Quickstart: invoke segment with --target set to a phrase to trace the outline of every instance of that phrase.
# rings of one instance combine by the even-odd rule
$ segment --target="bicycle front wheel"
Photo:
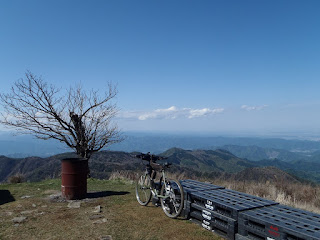
[[[184,194],[183,189],[179,181],[173,180],[168,180],[166,179],[164,184],[162,186],[160,194],[162,196],[164,196],[160,198],[162,208],[164,212],[168,217],[172,218],[176,218],[180,215],[183,208],[184,202]]]
[[[145,206],[150,202],[151,198],[151,180],[149,175],[145,174],[142,174],[138,179],[136,183],[136,197],[139,204]]]

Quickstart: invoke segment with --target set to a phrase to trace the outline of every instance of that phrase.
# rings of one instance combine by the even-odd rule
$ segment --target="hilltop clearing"
[[[150,204],[146,207],[140,206],[137,202],[134,195],[134,184],[127,181],[114,180],[108,181],[104,180],[90,179],[88,182],[89,198],[79,201],[72,201],[68,202],[62,201],[54,197],[59,193],[61,182],[58,180],[47,180],[42,182],[17,184],[8,184],[0,185],[0,190],[8,190],[16,200],[14,201],[0,205],[0,239],[102,239],[123,240],[160,239],[173,239],[180,240],[191,239],[200,240],[210,239],[221,240],[223,239],[188,221],[179,219],[175,220],[166,217],[161,208]]]

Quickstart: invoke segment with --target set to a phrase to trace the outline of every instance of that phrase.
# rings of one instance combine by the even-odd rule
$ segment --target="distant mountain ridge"
[[[256,146],[261,148],[278,149],[286,150],[292,152],[311,153],[316,151],[320,151],[320,142],[318,141],[285,139],[277,138],[246,137],[233,137],[211,136],[201,136],[179,135],[158,135],[154,134],[146,135],[133,135],[129,134],[123,142],[112,146],[113,150],[125,151],[129,152],[136,151],[160,153],[174,147],[191,150],[200,149],[213,149],[228,145],[247,146]]]
[[[246,160],[238,158],[226,150],[197,150],[193,151],[176,148],[172,148],[161,154],[164,156],[169,157],[169,161],[173,163],[175,168],[179,169],[179,171],[196,172],[229,172],[229,173],[241,171],[247,167],[254,166]],[[30,157],[18,159],[14,159],[3,156],[0,157],[0,182],[5,180],[11,175],[20,173],[24,175],[28,181],[36,181],[48,178],[53,178],[59,176],[60,172],[61,159],[69,157],[76,156],[72,153],[63,153],[46,158],[34,157]],[[102,151],[93,155],[89,162],[92,177],[105,178],[113,171],[126,170],[143,170],[143,167],[139,159],[132,157],[132,154],[118,151]]]
[[[238,172],[248,167],[253,167],[255,165],[246,160],[237,157],[231,153],[225,150],[220,149],[214,150],[185,150],[178,148],[173,148],[168,150],[161,154],[162,155],[169,158],[171,162],[177,165],[194,169],[198,171],[206,172],[210,171],[223,172],[230,172],[228,173]]]
[[[289,140],[277,138],[242,137],[229,137],[209,136],[181,135],[150,134],[128,133],[124,133],[125,139],[123,142],[110,146],[110,150],[114,151],[135,152],[133,151],[146,152],[152,152],[158,154],[174,147],[191,150],[200,149],[205,149],[210,150],[220,148],[224,146],[231,146],[250,147],[255,146],[259,148],[285,150],[292,153],[296,153],[305,156],[311,155],[320,149],[320,141],[294,140]],[[3,155],[16,158],[18,157],[22,158],[30,156],[48,157],[57,154],[69,151],[64,145],[56,141],[52,140],[43,141],[30,136],[13,136],[7,133],[5,134],[0,132],[0,155]],[[256,160],[249,155],[248,160]],[[316,161],[320,161],[320,154],[319,153]],[[246,158],[246,156],[241,156],[241,158]]]
[[[312,157],[314,153],[310,153],[306,154],[298,152],[291,152],[287,150],[282,149],[270,148],[264,148],[256,146],[246,146],[230,145],[226,145],[224,146],[218,147],[218,148],[227,150],[235,155],[240,158],[245,158],[252,161],[257,161],[269,159],[279,159],[279,160],[288,162],[300,160],[306,160],[310,161],[312,160],[317,161],[316,157]],[[320,159],[320,154],[319,156],[319,161]]]
[[[230,153],[224,150],[210,150],[206,151],[202,150],[193,151],[174,148],[163,153],[162,155],[169,157],[170,161],[180,168],[188,168],[197,171],[209,171],[232,172],[243,170],[248,162],[236,157]],[[8,176],[20,173],[25,175],[26,179],[33,181],[42,180],[40,179],[57,177],[60,173],[60,160],[64,158],[74,156],[72,153],[65,153],[46,158],[34,157],[30,157],[19,159],[13,159],[2,156],[0,158],[0,164],[1,170],[0,181],[4,181]],[[105,177],[111,172],[117,170],[134,170],[143,169],[143,166],[139,165],[141,161],[139,159],[133,158],[131,154],[123,152],[113,151],[102,151],[92,156],[90,160],[91,175],[95,177]]]
[[[279,168],[273,167],[256,167],[254,168],[248,168],[231,176],[230,178],[235,181],[250,181],[264,183],[272,182],[275,183],[279,182],[286,183],[284,182],[296,183],[300,182],[300,180],[284,171],[280,170]]]
[[[227,151],[222,149],[212,150],[186,150],[178,148],[171,148],[160,155],[168,157],[168,161],[173,163],[172,171],[178,173],[184,173],[188,176],[192,176],[216,178],[217,177],[239,179],[256,179],[265,181],[274,179],[275,174],[279,180],[283,174],[287,179],[291,178],[288,174],[274,167],[268,167],[267,161],[255,162],[239,158]],[[60,177],[61,159],[69,157],[74,157],[75,153],[62,153],[64,154],[55,155],[47,158],[33,157],[14,159],[3,156],[0,156],[0,182],[6,181],[8,177],[19,173],[24,175],[27,181],[38,181],[49,178],[55,178]],[[116,151],[102,151],[92,156],[89,162],[92,177],[103,179],[108,178],[113,171],[129,170],[130,171],[143,171],[144,167],[141,160],[133,157],[131,153]],[[284,167],[281,161],[274,159],[276,165],[283,169]],[[261,176],[255,176],[258,172]]]
[[[29,157],[25,158],[17,159],[8,158],[4,156],[0,156],[0,182],[5,181],[9,178],[7,177],[17,174],[22,174],[26,180],[31,181],[38,181],[49,178],[55,178],[60,176],[61,172],[61,160],[65,158],[76,157],[75,153],[63,153],[46,158],[34,157]],[[106,151],[102,151],[97,153],[90,159],[89,164],[92,176],[99,178],[108,178],[111,172],[117,170],[136,170],[140,166],[140,162],[137,158],[133,158],[129,153],[121,152]]]

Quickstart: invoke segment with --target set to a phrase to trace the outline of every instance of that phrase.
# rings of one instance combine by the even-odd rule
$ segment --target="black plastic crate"
[[[320,240],[320,215],[310,212],[297,209],[282,205],[277,205],[246,211],[239,214],[239,222],[238,231],[242,236],[246,236],[250,238],[250,236],[256,236],[256,239],[297,240]]]
[[[221,215],[215,214],[215,216],[211,215],[204,208],[204,211],[202,212],[195,210],[191,211],[190,215],[191,219],[201,222],[201,226],[208,230],[213,231],[226,238],[230,240],[234,240],[235,233],[236,227],[236,221],[232,219],[226,219],[227,217]]]
[[[235,240],[252,240],[250,238],[243,236],[237,233],[236,235],[235,233]]]
[[[237,227],[237,221],[231,218],[225,216],[213,211],[207,209],[201,206],[194,203],[191,204],[190,213],[191,217],[195,217],[199,220],[209,221],[212,225],[213,226],[222,230],[226,232],[229,232],[234,235],[236,233]]]
[[[191,218],[190,217],[190,214],[191,202],[185,199],[184,202],[184,207],[180,215],[180,217],[187,219]]]
[[[235,239],[234,237],[235,235],[230,232],[227,232],[222,229],[218,228],[217,228],[208,222],[204,221],[201,221],[196,218],[191,218],[190,221],[199,225],[205,229],[217,234],[229,240],[233,240]]]
[[[227,189],[218,189],[214,190],[208,190],[204,192],[192,192],[190,195],[190,201],[208,209],[236,220],[238,219],[238,215],[240,211],[248,210],[273,205],[277,205],[278,203],[268,200],[247,194]]]
[[[218,186],[208,183],[201,182],[193,180],[188,179],[186,180],[180,180],[180,182],[183,188],[184,194],[184,208],[180,216],[187,219],[190,217],[190,203],[191,205],[190,198],[190,194],[192,194],[194,192],[211,190],[218,189],[224,189],[224,187]]]
[[[224,187],[219,186],[208,183],[201,182],[193,180],[187,179],[189,180],[181,180],[180,182],[183,188],[187,191],[191,192],[198,191],[202,191],[218,189],[224,189]]]
[[[201,192],[211,190],[220,189],[224,189],[224,187],[219,186],[208,183],[206,183],[187,179],[189,180],[181,180],[180,182],[183,188],[185,196],[185,200],[186,199],[190,200],[190,194],[192,194],[194,192]]]
[[[265,233],[263,232],[258,232],[254,229],[249,229],[244,226],[244,225],[239,223],[238,226],[238,234],[243,237],[252,240],[277,240],[280,238],[271,237],[267,237]]]

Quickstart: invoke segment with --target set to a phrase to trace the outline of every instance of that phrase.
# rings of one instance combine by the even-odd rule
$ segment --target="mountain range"
[[[280,138],[267,138],[196,136],[153,134],[130,134],[123,134],[126,136],[123,142],[111,146],[109,151],[102,151],[93,156],[90,161],[91,175],[100,178],[107,178],[112,171],[125,170],[138,170],[143,167],[137,159],[132,158],[130,152],[150,152],[168,157],[175,164],[172,169],[199,176],[212,176],[218,173],[235,174],[250,168],[275,167],[298,177],[320,183],[320,142],[316,141],[279,139]],[[46,141],[35,139],[30,136],[13,136],[9,134],[0,133],[0,156],[0,176],[0,182],[5,180],[11,175],[22,173],[27,180],[33,181],[60,176],[60,159],[71,155],[63,145],[54,141]]]
[[[315,161],[319,160],[320,163],[320,157],[318,160],[316,156],[319,156],[317,152],[312,152],[314,153],[308,152],[294,152],[283,149],[273,148],[266,148],[255,146],[256,145],[250,146],[228,145],[224,145],[226,146],[222,146],[218,147],[218,148],[227,150],[228,151],[241,158],[245,158],[252,161],[257,161],[269,159],[279,159],[279,160],[287,162],[301,160],[311,161]]]
[[[214,178],[243,179],[261,180],[266,181],[285,178],[291,181],[299,181],[296,177],[281,170],[287,167],[286,163],[276,159],[274,163],[278,168],[272,166],[262,161],[252,161],[245,159],[239,158],[228,151],[223,149],[211,150],[186,150],[178,148],[171,148],[160,155],[168,157],[167,161],[173,163],[171,171],[175,173],[183,173],[185,177],[202,177],[214,179]],[[60,176],[61,162],[62,158],[75,157],[74,153],[63,153],[46,158],[34,157],[30,157],[17,159],[0,156],[0,182],[7,181],[8,177],[17,174],[22,174],[27,181],[38,181],[49,178],[55,178]],[[144,170],[143,161],[133,157],[134,153],[130,153],[118,151],[101,151],[92,156],[89,162],[90,169],[92,177],[103,179],[108,178],[115,171],[133,171],[135,172]],[[305,171],[309,170],[306,166]]]

